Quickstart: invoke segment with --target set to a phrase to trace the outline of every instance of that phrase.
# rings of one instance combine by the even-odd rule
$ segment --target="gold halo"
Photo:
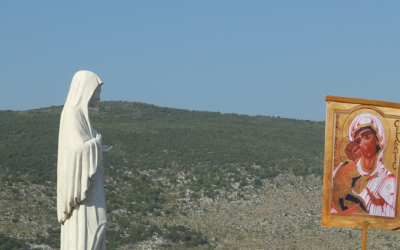
[[[344,137],[341,141],[339,145],[339,156],[341,160],[342,163],[343,161],[343,163],[347,161],[349,161],[349,160],[346,154],[345,153],[345,149],[347,145],[350,141],[349,141],[348,137]]]

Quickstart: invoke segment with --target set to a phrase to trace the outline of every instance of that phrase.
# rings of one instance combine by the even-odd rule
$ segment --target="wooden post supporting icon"
[[[366,249],[367,243],[367,234],[368,222],[367,222],[362,230],[362,235],[361,250],[366,250],[367,248]]]

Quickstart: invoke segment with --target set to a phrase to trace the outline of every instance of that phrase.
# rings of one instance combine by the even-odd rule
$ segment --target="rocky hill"
[[[108,219],[107,234],[107,249],[351,249],[360,247],[361,231],[356,229],[340,229],[324,228],[320,226],[324,128],[324,123],[274,117],[225,114],[164,108],[141,103],[117,102],[102,102],[96,110],[90,110],[92,124],[104,137],[104,144],[113,145],[114,149],[106,155],[104,162]],[[0,111],[0,249],[57,249],[59,244],[59,225],[56,218],[56,162],[59,119],[62,107],[51,107],[42,109],[19,112],[15,111]],[[383,249],[399,248],[400,244],[396,232],[368,230],[368,247]]]

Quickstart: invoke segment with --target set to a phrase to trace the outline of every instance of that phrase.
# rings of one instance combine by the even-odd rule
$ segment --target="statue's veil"
[[[99,162],[102,160],[102,152],[101,143],[91,125],[88,114],[88,104],[96,88],[104,82],[94,73],[89,71],[79,71],[73,77],[67,99],[61,115],[59,135],[57,173],[57,208],[58,220],[62,223],[71,216],[74,207],[83,201],[86,197],[86,192],[92,184],[91,177],[96,173]]]

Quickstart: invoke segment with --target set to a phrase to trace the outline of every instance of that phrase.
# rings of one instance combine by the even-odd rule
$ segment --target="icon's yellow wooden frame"
[[[321,222],[323,227],[356,228],[367,228],[390,230],[395,230],[400,229],[400,205],[398,197],[399,195],[399,178],[397,182],[396,212],[395,217],[389,217],[355,214],[331,213],[331,207],[332,187],[333,183],[332,176],[334,160],[335,120],[335,113],[342,112],[349,114],[355,110],[360,109],[370,109],[382,113],[385,118],[388,117],[393,121],[393,119],[399,119],[400,125],[400,103],[389,102],[354,98],[332,96],[326,95],[325,99],[327,102],[327,114],[326,119],[325,142],[324,171],[323,184],[322,211]],[[396,140],[396,136],[400,137],[400,130],[397,132],[392,129],[389,136],[394,137],[392,141]],[[395,170],[400,160],[394,160],[393,165],[396,165]],[[397,169],[396,177],[399,177]]]

